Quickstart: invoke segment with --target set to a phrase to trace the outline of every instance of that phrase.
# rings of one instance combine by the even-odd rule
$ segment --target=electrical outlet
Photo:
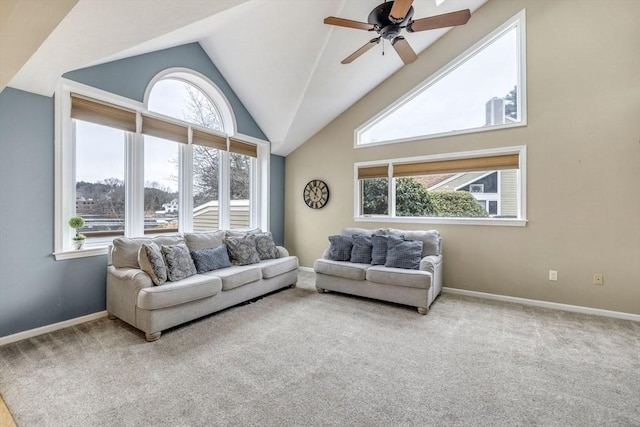
[[[549,270],[549,281],[557,281],[558,279],[558,272],[554,270]]]
[[[603,285],[603,274],[599,273],[595,273],[593,276],[593,284],[596,285]]]

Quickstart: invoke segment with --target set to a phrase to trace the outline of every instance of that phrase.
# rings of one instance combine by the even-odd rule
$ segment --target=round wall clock
[[[319,209],[325,206],[328,200],[329,196],[329,189],[326,183],[320,180],[314,179],[307,183],[304,189],[303,196],[304,200],[308,207],[315,209]]]

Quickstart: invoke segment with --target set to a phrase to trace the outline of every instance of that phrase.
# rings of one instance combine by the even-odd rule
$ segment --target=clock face
[[[315,209],[321,208],[325,206],[328,200],[329,196],[329,191],[328,187],[326,183],[320,180],[313,180],[306,184],[304,189],[303,196],[304,200],[308,207]]]

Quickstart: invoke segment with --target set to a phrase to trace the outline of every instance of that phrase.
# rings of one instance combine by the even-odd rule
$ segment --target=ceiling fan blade
[[[391,43],[393,47],[401,58],[405,65],[407,65],[413,62],[418,58],[416,54],[404,37],[398,36]]]
[[[340,62],[343,64],[348,64],[359,57],[366,52],[379,43],[381,37],[377,37],[377,38],[372,39],[366,44],[347,57],[343,60]]]
[[[389,16],[389,19],[393,22],[402,22],[405,17],[406,17],[408,12],[412,5],[413,0],[394,0]]]
[[[406,28],[408,32],[416,32],[462,25],[466,24],[469,19],[471,14],[469,9],[462,10],[435,16],[418,19],[409,23]]]
[[[357,21],[330,16],[324,19],[325,24],[338,26],[357,29],[368,30],[374,30],[375,26],[372,24]]]

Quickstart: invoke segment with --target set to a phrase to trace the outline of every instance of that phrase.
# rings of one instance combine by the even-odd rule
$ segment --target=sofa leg
[[[151,342],[156,341],[160,338],[161,334],[161,332],[155,332],[153,333],[145,333],[145,337],[148,342]]]
[[[109,320],[116,320],[117,318],[116,316],[111,313],[108,313],[107,316]]]
[[[427,315],[428,313],[428,308],[422,307],[418,307],[417,310],[419,314],[423,315]]]
[[[292,284],[288,286],[292,289],[296,288],[297,284],[295,283]]]
[[[325,291],[323,288],[317,287],[316,288],[318,293],[324,293]]]

